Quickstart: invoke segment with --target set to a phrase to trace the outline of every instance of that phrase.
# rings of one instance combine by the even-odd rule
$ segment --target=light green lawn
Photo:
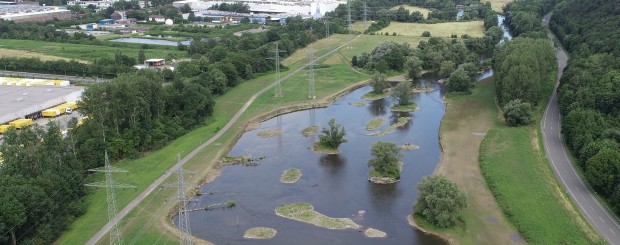
[[[484,36],[484,32],[483,21],[453,22],[431,24],[411,23],[396,22],[392,21],[388,27],[381,29],[378,33],[387,33],[392,36],[392,33],[397,33],[397,35],[416,37],[421,37],[424,31],[429,31],[432,37],[450,37],[453,33],[460,37],[464,34],[467,34],[472,37],[480,37]]]

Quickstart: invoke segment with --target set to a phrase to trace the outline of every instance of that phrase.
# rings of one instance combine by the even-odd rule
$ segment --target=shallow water
[[[204,207],[209,204],[235,200],[238,206],[232,208],[190,212],[192,235],[220,244],[344,244],[444,244],[443,240],[424,234],[409,226],[406,218],[412,211],[412,205],[418,196],[415,186],[421,178],[432,173],[441,156],[438,138],[439,124],[444,112],[439,86],[435,81],[425,81],[421,82],[436,89],[431,92],[417,94],[413,100],[420,108],[412,113],[392,113],[389,108],[394,102],[392,98],[369,102],[359,98],[364,94],[371,91],[371,87],[363,87],[344,96],[327,108],[300,111],[286,114],[263,122],[260,129],[246,132],[240,139],[229,154],[234,156],[247,155],[254,157],[264,157],[255,168],[237,165],[224,168],[220,176],[200,189],[202,193],[214,193],[194,197],[188,208]],[[418,150],[402,152],[404,165],[400,182],[392,185],[378,185],[368,182],[368,161],[372,144],[379,140],[393,142],[399,145],[409,143],[420,146]],[[389,235],[385,238],[366,238],[359,230],[330,230],[276,216],[274,209],[281,205],[293,202],[307,202],[313,205],[317,211],[331,217],[348,218],[363,226],[362,230],[370,227],[384,231]],[[340,146],[340,155],[324,155],[310,151],[311,144],[318,140],[317,136],[304,138],[300,132],[305,128],[312,125],[326,126],[331,117],[346,128],[348,142]],[[370,132],[365,129],[365,123],[374,117],[381,117],[387,122],[377,130],[382,130],[405,115],[413,117],[412,121],[384,136],[366,136]],[[242,238],[245,230],[257,226],[273,227],[279,232],[273,239],[266,241],[247,240]],[[293,184],[282,184],[279,180],[281,173],[288,168],[300,168],[302,173],[300,180]],[[257,137],[258,132],[277,128],[283,132],[280,136],[264,139]],[[354,106],[353,102],[365,102],[366,106]]]

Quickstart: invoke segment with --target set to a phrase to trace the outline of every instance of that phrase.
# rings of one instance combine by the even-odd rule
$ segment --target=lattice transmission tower
[[[118,213],[116,200],[115,189],[119,189],[136,188],[135,186],[114,181],[112,177],[112,173],[116,173],[129,172],[126,170],[114,167],[110,163],[108,154],[106,149],[105,154],[105,165],[101,168],[89,169],[89,171],[96,172],[105,172],[105,182],[97,182],[86,184],[84,185],[90,187],[106,188],[107,194],[108,216],[108,221],[114,223],[109,232],[110,238],[109,240],[111,245],[123,244],[122,236],[118,222],[113,222],[113,220],[117,213]]]
[[[273,58],[266,58],[275,60],[276,75],[275,80],[274,93],[274,97],[283,97],[280,78],[280,55],[278,55],[282,52],[287,52],[278,48],[278,42],[275,42],[275,45],[274,50],[270,51],[275,53]]]
[[[181,231],[179,236],[181,245],[192,245],[192,238],[189,219],[189,213],[187,209],[188,197],[186,194],[186,189],[187,185],[185,179],[185,174],[190,172],[186,170],[179,165],[177,168],[177,184],[166,184],[165,187],[170,188],[177,188],[178,209],[178,213],[177,217],[178,221],[178,229]],[[181,160],[180,154],[176,155],[179,163]]]
[[[347,3],[348,21],[348,29],[349,33],[348,35],[349,37],[348,48],[351,49],[351,43],[353,38],[352,31],[352,26],[351,11],[350,0],[348,0]]]
[[[316,98],[315,91],[315,80],[314,67],[315,57],[314,59],[315,50],[313,49],[309,49],[310,54],[309,55],[309,62],[308,66],[309,72],[309,78],[308,97],[309,99],[313,99]]]

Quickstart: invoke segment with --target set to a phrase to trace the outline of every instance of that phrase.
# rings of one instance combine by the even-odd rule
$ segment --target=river
[[[368,86],[357,89],[345,95],[326,108],[306,110],[284,114],[263,122],[258,129],[244,133],[229,153],[230,156],[249,156],[259,159],[256,166],[233,165],[223,168],[219,177],[198,189],[203,195],[193,196],[187,208],[191,209],[232,200],[236,201],[236,207],[190,212],[191,235],[219,244],[386,244],[447,244],[442,239],[423,233],[409,225],[406,218],[412,211],[412,206],[417,198],[416,185],[422,177],[432,174],[441,156],[439,137],[439,126],[445,110],[442,100],[443,90],[434,77],[426,76],[415,84],[433,88],[432,92],[418,93],[412,99],[420,109],[410,113],[392,112],[389,108],[396,102],[391,97],[373,101],[365,101],[360,97],[373,89]],[[403,151],[401,181],[390,185],[378,185],[369,182],[367,161],[371,158],[370,151],[372,144],[379,140],[393,142],[399,145],[409,143],[421,147],[412,151]],[[317,212],[336,218],[349,218],[361,225],[362,229],[331,230],[277,216],[274,210],[281,205],[294,202],[306,202],[312,204]],[[332,117],[346,128],[348,142],[341,145],[339,155],[326,155],[313,152],[310,148],[314,142],[318,140],[318,136],[305,137],[300,134],[303,129],[313,125],[325,127]],[[387,122],[375,131],[379,131],[396,122],[401,117],[413,117],[409,123],[383,136],[369,136],[364,124],[373,118],[382,118]],[[277,230],[277,235],[269,240],[244,240],[243,235],[246,230],[258,226],[270,227]],[[295,184],[284,184],[279,181],[281,173],[288,168],[299,168],[303,174]],[[388,233],[386,238],[366,238],[361,231],[367,228],[374,228]],[[259,138],[257,133],[278,128],[282,134],[269,138]],[[493,70],[488,70],[476,76],[477,81],[492,76]],[[497,16],[501,27],[506,31],[502,24],[503,16]]]

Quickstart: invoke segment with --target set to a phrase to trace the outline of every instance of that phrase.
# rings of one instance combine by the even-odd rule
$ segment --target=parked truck
[[[0,125],[0,134],[4,134],[11,126],[9,125]]]
[[[33,124],[33,120],[31,119],[18,119],[9,123],[9,125],[18,129],[24,128],[32,125]]]

